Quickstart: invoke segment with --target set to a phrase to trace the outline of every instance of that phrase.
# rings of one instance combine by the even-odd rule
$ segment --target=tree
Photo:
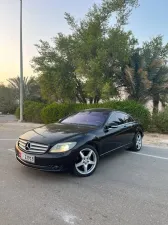
[[[117,82],[120,86],[124,86],[126,91],[128,94],[129,98],[144,103],[152,99],[153,103],[153,113],[158,113],[158,107],[160,101],[164,107],[167,101],[168,91],[168,67],[166,61],[168,54],[168,44],[164,45],[163,42],[163,37],[160,35],[147,42],[144,42],[142,48],[132,49],[132,54],[130,57],[129,63],[123,64],[122,72],[119,71],[117,78]]]
[[[33,77],[24,77],[23,82],[23,88],[24,100],[36,100],[40,99],[40,88],[37,80]],[[8,79],[9,85],[9,87],[13,89],[13,93],[15,94],[15,99],[19,100],[20,98],[20,78],[19,76],[15,78],[12,78]]]
[[[138,48],[134,50],[130,58],[129,63],[124,66],[121,74],[120,72],[118,76],[118,81],[120,85],[125,87],[125,91],[127,92],[128,96],[128,98],[139,102],[144,103],[148,100],[149,100],[149,91],[151,87],[151,83],[148,78],[148,73],[144,65],[144,59],[142,55],[142,50]]]
[[[38,57],[34,57],[32,61],[32,65],[35,70],[39,75],[39,79],[42,95],[46,100],[51,101],[59,101],[63,102],[70,101],[75,98],[76,90],[76,80],[75,71],[71,57],[69,52],[71,51],[71,36],[66,37],[62,34],[58,34],[58,37],[54,38],[54,47],[50,46],[48,42],[40,41],[40,44],[36,45],[39,55]]]
[[[52,47],[48,42],[40,41],[40,44],[36,45],[39,55],[38,57],[34,57],[32,61],[32,65],[35,71],[39,73],[39,78],[43,96],[45,98],[52,101],[74,101],[75,97],[79,102],[86,103],[89,98],[90,103],[98,103],[101,98],[108,99],[118,93],[113,79],[117,70],[120,66],[120,62],[126,60],[127,51],[129,48],[131,32],[123,32],[122,27],[127,21],[132,8],[137,5],[137,0],[129,0],[125,2],[124,0],[103,0],[101,5],[94,4],[93,6],[82,20],[78,22],[70,14],[66,13],[65,17],[72,31],[71,35],[58,34],[56,38],[54,38],[54,44]],[[114,28],[110,28],[109,21],[112,15],[116,15],[117,21]]]
[[[17,103],[14,97],[14,94],[12,89],[2,84],[0,84],[0,112],[5,113],[3,114],[8,113],[14,113],[17,106]]]
[[[153,113],[157,113],[158,111],[159,102],[161,102],[165,104],[167,93],[168,95],[168,68],[166,60],[167,60],[168,54],[168,44],[163,45],[163,37],[159,35],[151,40],[152,41],[145,42],[143,45],[143,55],[145,62],[145,66],[148,73],[148,79],[151,83],[151,87],[149,91],[149,95],[151,98],[153,102]]]
[[[115,86],[114,78],[116,71],[116,69],[120,68],[121,63],[126,59],[126,52],[130,43],[128,40],[132,34],[129,32],[127,33],[122,30],[121,26],[126,24],[130,13],[132,9],[137,3],[137,1],[124,1],[108,0],[104,0],[101,6],[94,4],[93,6],[86,15],[85,18],[78,23],[75,20],[70,14],[66,14],[66,18],[76,40],[76,47],[77,51],[76,54],[78,57],[76,61],[76,69],[77,73],[81,75],[84,81],[84,92],[87,93],[87,98],[89,98],[90,102],[98,103],[102,97],[108,99],[118,94],[117,90]],[[117,21],[113,29],[109,25],[109,18],[115,14],[117,15]]]

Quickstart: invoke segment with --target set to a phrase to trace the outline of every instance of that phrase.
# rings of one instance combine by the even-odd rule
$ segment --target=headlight
[[[54,146],[50,149],[50,153],[55,153],[66,152],[73,148],[77,143],[75,142],[67,142],[63,143],[59,143]]]

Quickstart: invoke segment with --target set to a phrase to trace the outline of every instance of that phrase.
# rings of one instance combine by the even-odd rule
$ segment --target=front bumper
[[[77,154],[74,152],[68,151],[70,152],[64,153],[59,153],[53,154],[46,152],[45,154],[37,155],[32,154],[35,158],[35,163],[30,163],[21,159],[21,152],[22,152],[16,144],[15,149],[16,155],[16,159],[22,164],[25,166],[45,171],[64,171],[70,168],[74,165]],[[25,151],[24,153],[26,153]]]

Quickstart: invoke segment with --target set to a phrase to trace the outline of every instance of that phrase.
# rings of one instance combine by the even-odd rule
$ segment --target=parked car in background
[[[142,147],[143,127],[129,115],[123,112],[107,109],[90,109],[88,110],[82,111],[61,120],[57,123],[52,124],[40,127],[30,131],[20,136],[15,148],[16,152],[16,157],[19,162],[26,166],[47,171],[60,171],[71,168],[76,175],[85,177],[91,175],[96,169],[100,158],[105,155],[113,151],[123,148],[131,149],[133,151],[140,151]]]

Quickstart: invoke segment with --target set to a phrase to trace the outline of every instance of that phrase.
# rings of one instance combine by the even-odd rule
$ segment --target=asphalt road
[[[91,177],[85,178],[79,178],[67,173],[48,173],[26,168],[21,165],[16,161],[13,149],[16,138],[27,129],[10,126],[4,127],[0,125],[0,225],[70,225],[68,224],[93,225],[164,225],[168,224],[168,149],[162,149],[150,147],[143,147],[143,150],[137,154],[122,150],[111,154],[102,159],[96,171]]]
[[[0,123],[12,122],[16,121],[16,120],[15,116],[11,115],[1,115],[0,113]]]

